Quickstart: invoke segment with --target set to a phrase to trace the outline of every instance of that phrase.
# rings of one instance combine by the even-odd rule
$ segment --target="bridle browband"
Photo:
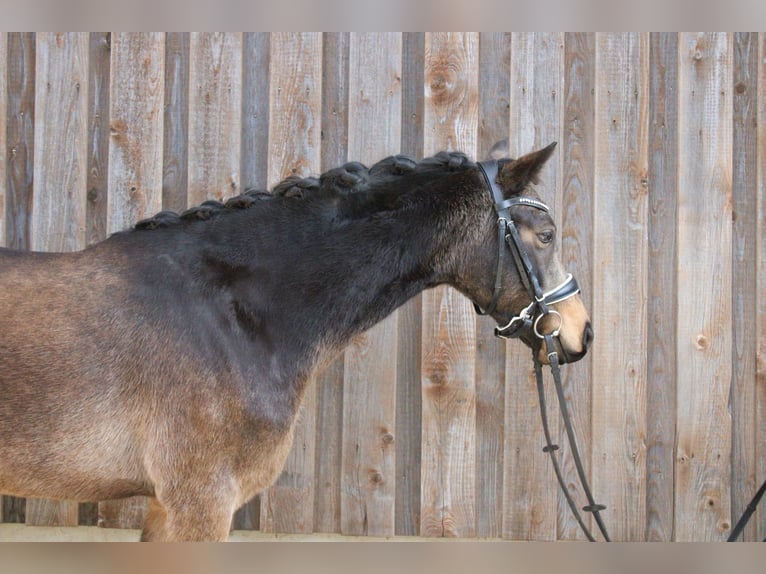
[[[507,252],[511,253],[523,283],[532,302],[516,316],[512,317],[506,324],[495,328],[495,335],[502,338],[514,338],[531,329],[538,338],[543,339],[544,335],[539,332],[538,323],[546,315],[553,314],[559,317],[559,327],[551,333],[557,337],[561,324],[561,317],[551,306],[579,293],[579,285],[570,273],[563,282],[547,292],[543,292],[538,277],[521,241],[518,231],[510,212],[511,208],[519,206],[530,207],[550,214],[550,208],[542,201],[529,197],[521,196],[505,199],[496,181],[498,166],[497,160],[477,163],[485,182],[493,197],[495,210],[498,217],[497,223],[499,252],[492,300],[486,309],[481,309],[478,305],[474,305],[476,312],[481,315],[490,315],[495,311],[502,289],[502,277],[507,264]]]
[[[591,493],[578,450],[561,380],[559,360],[554,341],[559,335],[563,318],[550,307],[573,296],[579,292],[578,284],[571,274],[559,285],[547,292],[543,292],[533,266],[524,248],[510,212],[511,208],[519,206],[531,207],[550,213],[549,207],[537,199],[521,196],[506,199],[496,182],[498,161],[478,162],[479,169],[493,198],[495,210],[498,216],[498,238],[499,250],[493,297],[487,308],[483,309],[474,304],[477,314],[488,315],[495,311],[501,294],[503,272],[506,266],[507,250],[511,253],[522,281],[532,302],[516,316],[511,318],[506,325],[495,327],[495,335],[502,338],[515,338],[530,330],[545,343],[562,416],[572,456],[583,491],[588,501],[583,511],[592,513],[605,540],[609,542],[609,536],[599,513],[607,507],[596,503]],[[543,381],[542,365],[533,351],[537,388],[546,445],[542,450],[550,455],[557,479],[573,515],[588,539],[595,542],[594,537],[584,522],[568,488],[555,453],[560,447],[553,443],[548,423],[546,403]],[[550,314],[555,314],[559,320],[558,326],[549,333],[541,333],[538,327],[540,320]]]

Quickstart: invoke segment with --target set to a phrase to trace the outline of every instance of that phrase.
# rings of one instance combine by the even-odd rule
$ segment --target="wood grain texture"
[[[556,540],[557,486],[550,461],[541,448],[543,438],[530,350],[516,340],[507,343],[506,374],[505,452],[506,456],[504,498],[505,504],[504,537],[531,540]],[[513,33],[512,44],[509,150],[511,157],[517,157],[561,139],[563,78],[563,34]],[[551,205],[554,215],[560,216],[561,197],[557,194],[561,156],[557,155],[542,169],[538,191],[543,200]],[[549,395],[551,430],[556,437],[558,410],[551,385]]]
[[[594,287],[592,316],[596,337],[592,348],[593,360],[592,414],[593,442],[592,446],[593,490],[608,509],[603,515],[613,540],[643,540],[645,536],[646,442],[646,388],[647,222],[648,200],[647,158],[649,65],[648,34],[598,34],[596,38],[596,60],[599,71],[596,86],[596,122],[594,198]]]
[[[322,73],[322,34],[301,34],[271,33],[271,42],[269,142],[268,182],[270,187],[289,175],[305,176],[318,173],[320,169]],[[281,476],[261,497],[261,530],[268,532],[287,532],[304,533],[313,531],[316,407],[316,385],[310,384],[303,399],[302,414],[296,426],[294,443]]]
[[[476,318],[476,425],[477,441],[476,464],[476,537],[496,538],[502,536],[503,506],[505,384],[505,342],[494,336],[494,320],[485,316]],[[479,123],[477,143],[477,159],[484,159],[495,143],[509,136],[511,34],[505,33],[482,33],[479,39]]]
[[[475,509],[476,408],[475,367],[476,341],[474,311],[469,301],[452,288],[441,287],[422,293],[422,383],[423,387],[421,493],[421,536],[471,537],[475,535],[476,526]],[[475,157],[478,119],[478,34],[426,34],[425,45],[425,154],[430,155],[444,149],[460,150]]]
[[[723,540],[731,526],[730,501],[731,420],[728,405],[732,371],[732,100],[732,61],[731,38],[725,34],[681,34],[679,38],[679,92],[678,127],[679,145],[678,212],[678,290],[685,295],[679,298],[677,309],[678,333],[677,361],[678,383],[678,416],[675,508],[685,517],[676,523],[676,540]]]
[[[0,149],[3,153],[0,157],[0,247],[6,246],[6,228],[7,224],[6,203],[6,183],[7,179],[6,162],[6,128],[7,122],[6,118],[7,108],[7,90],[3,88],[0,92]],[[6,79],[7,75],[7,34],[0,31],[0,78]],[[0,494],[0,521],[2,521],[2,514],[3,498]]]
[[[733,65],[732,203],[733,215],[732,242],[732,316],[733,328],[731,406],[732,433],[731,484],[731,509],[733,521],[740,517],[763,479],[758,479],[756,452],[757,428],[753,423],[756,419],[756,386],[752,383],[756,380],[757,334],[757,289],[758,267],[752,263],[757,260],[758,219],[758,180],[758,33],[738,33],[732,35]],[[743,540],[757,540],[757,521],[751,520],[743,535]]]
[[[33,189],[33,168],[35,113],[35,82],[36,42],[34,33],[7,33],[7,73],[6,156],[7,160],[6,169],[6,239],[8,247],[18,249],[29,249],[29,213],[31,209]]]
[[[87,33],[38,33],[37,38],[36,95],[35,106],[37,121],[35,133],[34,182],[39,192],[33,195],[30,237],[30,248],[39,251],[72,251],[82,249],[85,245],[86,193],[87,165],[88,55],[89,39]]]
[[[189,139],[190,61],[190,33],[167,33],[165,41],[165,55],[163,133],[163,170],[162,203],[163,209],[180,212],[189,207],[187,194],[189,169],[188,167]]]
[[[756,449],[755,453],[757,481],[759,485],[766,479],[766,300],[762,295],[766,290],[766,205],[766,130],[766,33],[758,33],[758,87],[757,120],[758,124],[757,137],[757,169],[756,174],[757,190],[756,201],[757,209],[756,242],[757,270],[756,291],[758,295],[755,310],[757,316],[756,323],[755,397],[756,403],[754,424]],[[766,509],[760,506],[756,516],[756,540],[766,539]]]
[[[265,188],[267,184],[269,132],[269,74],[270,52],[270,34],[266,32],[248,33],[243,35],[242,78],[242,124],[241,147],[241,178],[243,190],[250,188]]]
[[[3,166],[3,178],[0,184],[4,201],[4,231],[0,239],[3,246],[15,248],[26,248],[28,244],[28,205],[31,201],[32,183],[32,164],[34,140],[34,91],[35,34],[3,33],[5,57],[0,64],[3,73],[0,77],[6,80],[0,98],[4,103],[0,114],[5,120],[0,126],[3,156],[0,162]],[[0,520],[24,522],[26,505],[25,498],[1,496],[2,514]]]
[[[650,419],[647,428],[647,519],[645,540],[650,541],[672,541],[674,532],[674,490],[676,399],[676,321],[675,312],[678,295],[676,283],[677,256],[676,236],[678,157],[676,150],[678,142],[677,125],[677,75],[678,65],[677,34],[662,33],[650,35],[650,67],[649,184],[648,247],[649,251],[647,318],[648,339],[647,374],[647,415]]]
[[[316,378],[317,408],[316,437],[319,454],[316,458],[314,510],[314,532],[341,532],[341,483],[342,479],[344,358],[342,353]],[[350,33],[325,33],[323,37],[322,72],[322,115],[321,172],[343,164],[348,159],[349,42]]]
[[[343,439],[341,495],[341,533],[353,535],[392,536],[395,531],[395,451],[397,438],[395,434],[398,312],[394,313],[357,338],[345,351],[343,411]],[[349,103],[348,156],[370,166],[385,157],[398,152],[401,139],[401,87],[402,45],[401,34],[353,33],[350,39],[349,64]],[[380,123],[381,129],[370,132],[369,126],[373,122]]]
[[[395,504],[396,534],[414,536],[420,533],[421,485],[421,415],[422,407],[421,384],[422,348],[421,324],[422,320],[422,296],[418,295],[400,308],[398,312],[398,338],[399,348],[397,354],[396,436],[400,437],[396,449],[396,491]],[[401,152],[418,158],[423,156],[424,132],[424,63],[425,35],[421,33],[404,33],[402,40],[402,127]]]
[[[222,200],[240,193],[240,163],[242,116],[242,33],[192,33],[190,40],[191,57],[189,79],[188,204],[197,205],[208,199]]]
[[[593,226],[594,220],[593,199],[595,148],[595,38],[594,34],[574,33],[565,35],[563,117],[561,143],[558,154],[561,177],[562,194],[560,228],[561,246],[560,255],[564,268],[573,273],[580,285],[582,300],[591,314],[593,309]],[[568,365],[562,372],[562,379],[587,475],[592,476],[590,469],[592,436],[591,419],[592,353],[576,364]],[[558,500],[558,540],[585,539],[561,493]],[[576,470],[568,448],[562,451],[562,468],[568,484],[580,484],[576,479]],[[579,501],[584,499],[579,487],[574,487]],[[601,493],[593,492],[597,501]],[[564,443],[563,427],[560,441]]]
[[[111,33],[91,33],[89,41],[88,91],[87,150],[87,161],[86,243],[90,245],[106,238],[108,191],[109,124],[109,108],[111,53]]]
[[[108,234],[134,225],[138,220],[153,215],[162,209],[162,196],[163,123],[162,118],[164,99],[164,35],[159,33],[114,33],[112,37],[112,53],[110,95],[110,124],[107,229]]]

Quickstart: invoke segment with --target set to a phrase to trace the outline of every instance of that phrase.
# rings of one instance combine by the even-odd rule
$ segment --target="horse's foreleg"
[[[235,497],[219,492],[194,492],[187,487],[151,499],[141,539],[143,541],[225,541],[228,537],[235,508]]]
[[[148,511],[145,519],[140,541],[144,542],[149,541],[161,541],[166,539],[165,527],[167,516],[165,509],[155,497],[149,498]]]

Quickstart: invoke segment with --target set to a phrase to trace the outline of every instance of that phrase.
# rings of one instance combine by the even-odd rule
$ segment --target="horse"
[[[568,284],[569,295],[549,305],[553,311],[536,317],[534,327],[515,334],[546,362],[539,331],[554,333],[560,362],[573,362],[585,355],[593,335],[587,312],[557,256],[556,225],[534,190],[540,170],[552,154],[554,144],[516,159],[496,159],[493,181],[488,182],[479,165],[460,152],[444,152],[419,161],[397,154],[368,167],[354,161],[311,178],[290,177],[269,191],[251,189],[223,203],[209,200],[180,214],[163,211],[76,253],[0,251],[0,492],[21,497],[39,497],[86,502],[142,495],[150,498],[141,541],[226,540],[235,510],[276,480],[288,454],[302,400],[309,382],[354,338],[423,290],[446,284],[455,288],[501,324],[529,318],[530,298],[521,269],[502,255],[508,248],[497,231],[498,210],[487,183],[500,189],[529,262],[544,291]]]

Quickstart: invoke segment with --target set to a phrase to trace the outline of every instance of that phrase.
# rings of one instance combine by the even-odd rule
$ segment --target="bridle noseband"
[[[520,206],[531,207],[550,214],[550,209],[545,203],[533,198],[522,196],[505,199],[501,190],[496,181],[498,170],[497,160],[477,163],[485,182],[493,197],[495,210],[498,216],[498,261],[492,300],[486,309],[481,309],[478,305],[474,305],[476,312],[481,315],[489,315],[495,311],[502,289],[502,278],[506,263],[509,250],[532,302],[518,314],[510,319],[506,325],[495,327],[495,335],[502,338],[515,338],[530,330],[541,340],[546,336],[538,328],[540,320],[551,313],[559,317],[558,327],[549,334],[557,338],[561,325],[561,317],[551,306],[579,293],[579,286],[571,274],[559,285],[547,292],[543,292],[533,266],[525,250],[510,211],[513,207]]]

